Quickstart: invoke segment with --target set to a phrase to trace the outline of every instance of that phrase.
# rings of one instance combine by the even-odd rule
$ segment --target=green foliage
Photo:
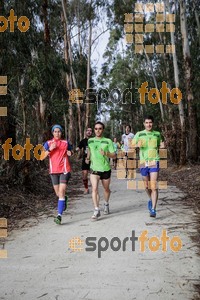
[[[135,3],[140,1],[124,1],[112,0],[108,12],[108,17],[111,24],[114,25],[111,31],[107,47],[103,56],[105,60],[98,81],[101,88],[106,88],[110,94],[113,89],[118,88],[121,92],[132,86],[134,98],[134,103],[131,103],[130,96],[124,105],[121,100],[113,102],[109,97],[102,102],[101,109],[102,116],[109,113],[110,122],[118,122],[123,126],[127,123],[131,123],[134,132],[143,129],[142,119],[145,114],[150,114],[154,116],[155,120],[155,128],[162,130],[167,138],[169,139],[167,132],[173,132],[175,139],[180,140],[180,123],[177,121],[180,120],[178,106],[171,103],[169,93],[168,96],[168,101],[167,105],[163,105],[164,115],[164,124],[161,118],[161,112],[159,104],[153,105],[148,101],[147,94],[145,105],[140,105],[138,88],[142,85],[143,82],[148,82],[148,89],[155,88],[155,80],[159,90],[160,90],[163,81],[167,82],[168,88],[172,89],[175,87],[174,72],[174,68],[172,55],[148,54],[149,61],[144,54],[134,54],[134,45],[126,45],[123,41],[125,33],[124,26],[125,13],[133,13]],[[191,87],[195,98],[192,105],[195,107],[198,123],[198,131],[200,124],[200,105],[198,100],[200,95],[200,71],[199,67],[200,59],[199,52],[200,34],[195,13],[199,17],[199,8],[196,0],[193,4],[186,0],[186,13],[188,29],[188,38],[190,47],[191,57],[190,63],[193,73],[191,81]],[[175,0],[175,5],[173,5],[174,12],[176,16],[175,25],[175,33],[176,55],[178,63],[179,73],[180,89],[183,96],[182,101],[186,117],[189,118],[188,112],[186,84],[184,80],[184,75],[183,52],[182,37],[180,23],[180,15],[179,2]],[[144,42],[147,44],[171,44],[171,40],[170,33],[160,34],[154,32],[144,34]],[[179,161],[180,152],[177,151],[175,161]],[[155,16],[151,15],[149,21],[154,23]],[[175,125],[177,130],[176,135],[174,132]],[[189,123],[188,118],[185,123]],[[152,73],[153,72],[155,79],[153,78]]]

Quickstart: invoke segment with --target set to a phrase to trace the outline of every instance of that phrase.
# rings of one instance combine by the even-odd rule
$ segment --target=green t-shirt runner
[[[88,145],[90,152],[90,157],[91,163],[90,167],[93,171],[97,171],[102,172],[108,171],[111,169],[109,159],[107,156],[103,156],[100,152],[101,148],[104,151],[112,153],[116,152],[115,151],[114,149],[112,140],[107,138],[101,137],[100,139],[95,137],[94,138],[90,138],[88,141]]]
[[[138,144],[139,143],[141,143],[140,150],[140,161],[142,162],[155,161],[159,161],[160,159],[159,154],[158,152],[161,141],[161,137],[160,132],[152,130],[153,131],[148,131],[145,130],[137,132],[132,141],[132,145],[134,146]]]

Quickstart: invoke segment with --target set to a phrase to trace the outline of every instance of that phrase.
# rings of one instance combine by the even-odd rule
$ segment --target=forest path
[[[61,226],[55,224],[51,216],[43,216],[37,226],[12,231],[6,240],[5,248],[8,253],[8,259],[0,259],[0,272],[1,276],[0,293],[0,299],[13,300],[33,300],[37,299],[48,300],[54,299],[61,300],[81,299],[92,300],[135,299],[160,300],[194,299],[195,293],[194,285],[199,283],[199,272],[200,260],[197,254],[198,249],[189,237],[195,233],[195,213],[190,207],[182,204],[183,193],[174,186],[168,186],[168,190],[161,190],[159,194],[159,200],[156,219],[149,217],[147,206],[147,197],[144,190],[127,190],[127,181],[117,179],[117,173],[113,170],[112,175],[110,207],[111,214],[107,216],[101,215],[100,219],[95,222],[90,219],[93,211],[91,194],[78,197],[69,204],[68,210],[63,216],[63,221]],[[157,245],[158,251],[152,252],[149,247],[153,247],[152,240],[145,241],[145,252],[140,251],[140,242],[135,240],[135,251],[133,251],[133,243],[130,239],[133,230],[138,238],[146,229],[149,240],[154,236],[156,241],[161,239],[162,230],[166,230],[169,237],[167,244],[167,251],[162,252],[162,245]],[[77,236],[83,241],[83,245],[76,245],[77,248],[83,247],[83,251],[73,251],[70,247],[68,242]],[[172,252],[173,243],[169,243],[175,235],[182,240],[182,249],[177,252]],[[85,243],[85,239],[94,236],[96,247],[96,251],[85,251],[90,246]],[[101,209],[103,206],[103,199],[101,195]],[[104,251],[107,242],[108,250]],[[136,175],[140,180],[140,174]],[[102,196],[102,186],[100,190]]]

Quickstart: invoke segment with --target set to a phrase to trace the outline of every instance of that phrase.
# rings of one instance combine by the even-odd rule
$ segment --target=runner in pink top
[[[61,140],[62,131],[62,127],[59,125],[54,125],[52,128],[53,139],[49,140],[50,141],[45,142],[44,146],[45,150],[45,154],[44,158],[49,157],[49,171],[53,186],[55,192],[58,197],[58,216],[54,220],[57,224],[61,224],[62,216],[63,211],[66,210],[66,205],[65,196],[66,192],[67,184],[71,176],[71,168],[68,156],[71,156],[71,147],[67,140]]]
[[[68,157],[67,153],[68,147],[68,142],[65,140],[56,140],[54,137],[53,139],[46,142],[44,146],[47,151],[48,149],[48,152],[50,147],[55,144],[56,146],[57,147],[50,151],[49,155],[49,172],[50,174],[65,173],[71,172],[71,168]]]

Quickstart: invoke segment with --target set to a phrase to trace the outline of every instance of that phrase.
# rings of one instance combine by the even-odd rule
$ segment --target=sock
[[[108,206],[109,204],[109,203],[105,201],[104,204],[104,205]]]
[[[62,215],[63,211],[65,207],[65,199],[59,199],[58,202],[58,215]]]
[[[95,207],[95,210],[99,210],[99,207]]]
[[[88,189],[88,179],[83,179],[83,182],[85,189]]]

